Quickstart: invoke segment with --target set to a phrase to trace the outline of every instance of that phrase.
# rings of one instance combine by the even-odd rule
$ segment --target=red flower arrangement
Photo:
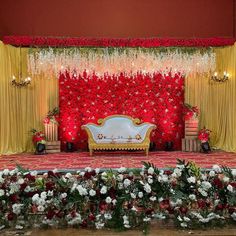
[[[118,39],[110,38],[70,38],[48,37],[43,37],[37,36],[39,37],[25,36],[6,36],[2,39],[4,43],[18,46],[44,46],[59,47],[57,46],[66,47],[74,46],[81,47],[86,47],[90,46],[97,47],[143,47],[147,48],[154,47],[168,47],[173,46],[196,47],[203,47],[216,46],[214,47],[222,46],[233,45],[236,39],[232,38],[201,38],[185,39],[163,38],[135,38],[131,39],[127,38],[116,38]]]
[[[59,124],[59,109],[60,108],[56,107],[51,111],[49,111],[46,117],[45,119],[44,117],[43,123],[46,124],[52,123],[57,124]]]
[[[201,142],[202,143],[208,142],[209,140],[210,135],[211,131],[212,130],[206,129],[205,127],[199,131],[198,138]]]
[[[192,118],[197,118],[199,115],[199,110],[197,106],[192,106],[189,104],[185,103],[184,106],[184,119],[186,120],[190,120]]]
[[[37,146],[37,144],[42,143],[40,144],[44,144],[46,143],[45,134],[43,132],[39,131],[35,130],[37,129],[32,129],[31,131],[33,135],[32,138],[32,140],[35,146]]]

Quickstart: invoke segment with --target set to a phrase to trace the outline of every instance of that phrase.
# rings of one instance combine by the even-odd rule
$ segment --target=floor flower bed
[[[212,170],[202,170],[193,163],[178,160],[176,167],[165,170],[160,170],[150,163],[143,163],[143,169],[132,169],[120,168],[116,170],[106,170],[92,169],[88,167],[83,171],[75,173],[60,173],[55,170],[39,176],[36,171],[25,170],[19,167],[11,171],[6,169],[0,173],[0,230],[8,227],[19,229],[48,226],[55,227],[65,227],[69,226],[87,228],[110,228],[122,230],[138,227],[147,232],[149,224],[157,219],[165,220],[173,219],[176,225],[183,228],[198,228],[231,223],[236,223],[236,170],[225,167],[213,166]]]

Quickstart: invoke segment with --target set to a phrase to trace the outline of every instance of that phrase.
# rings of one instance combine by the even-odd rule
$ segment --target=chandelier
[[[20,87],[18,88],[29,86],[27,85],[31,84],[31,78],[28,76],[24,78],[23,79],[22,70],[22,58],[21,47],[20,49],[20,55],[19,70],[19,74],[18,78],[14,75],[13,74],[11,84],[16,87]]]
[[[218,82],[225,82],[229,80],[229,72],[228,74],[225,70],[222,75],[221,75],[216,72],[214,73],[215,74],[211,76],[211,81]]]

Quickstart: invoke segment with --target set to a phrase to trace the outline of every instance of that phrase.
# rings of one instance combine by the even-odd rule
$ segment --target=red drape
[[[103,118],[110,115],[119,114],[123,114],[128,115],[134,118],[139,118],[143,121],[151,122],[156,124],[157,128],[152,134],[151,138],[156,144],[158,149],[162,150],[166,141],[173,141],[175,149],[181,149],[181,139],[184,133],[183,116],[184,88],[184,80],[179,74],[175,74],[173,78],[170,74],[163,76],[159,73],[149,74],[138,73],[132,76],[122,73],[118,75],[106,75],[99,77],[94,74],[89,75],[85,71],[82,75],[72,76],[68,73],[61,74],[59,80],[60,96],[60,138],[64,148],[66,141],[74,142],[77,148],[86,148],[87,144],[87,137],[85,132],[81,130],[81,125],[91,122],[96,123],[99,118]]]

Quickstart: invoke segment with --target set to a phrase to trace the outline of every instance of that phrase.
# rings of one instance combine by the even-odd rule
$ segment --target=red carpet
[[[34,170],[46,170],[55,168],[64,170],[69,169],[80,169],[89,166],[93,168],[118,168],[122,166],[124,167],[133,168],[140,167],[142,166],[141,161],[144,161],[154,163],[157,167],[161,168],[168,167],[172,167],[176,165],[176,158],[183,159],[190,161],[193,161],[201,167],[207,168],[211,168],[213,164],[224,165],[231,167],[236,168],[236,153],[222,152],[216,152],[209,154],[196,153],[180,152],[151,152],[147,158],[143,153],[128,153],[116,152],[96,153],[91,158],[87,152],[80,152],[78,153],[62,153],[42,155],[24,154],[13,155],[7,156],[0,156],[0,168],[1,170],[6,168],[11,169],[15,168],[16,164],[23,166],[24,168],[28,168]]]

